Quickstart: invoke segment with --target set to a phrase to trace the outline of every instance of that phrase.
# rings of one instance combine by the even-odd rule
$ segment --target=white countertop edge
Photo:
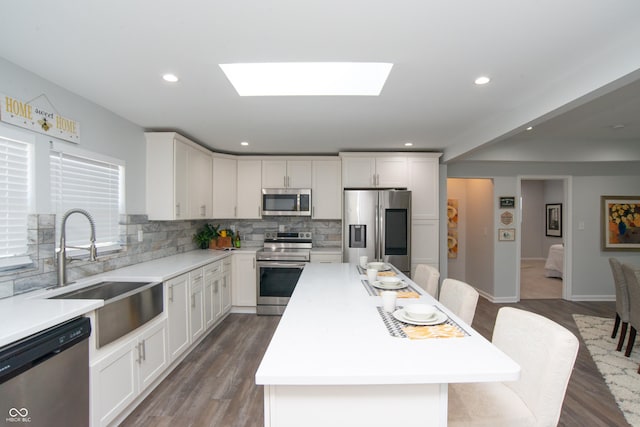
[[[328,385],[396,385],[419,384],[464,383],[484,382],[507,381],[515,381],[519,379],[520,375],[520,369],[515,369],[508,373],[500,373],[468,374],[460,375],[456,379],[456,374],[447,372],[439,375],[430,374],[426,375],[396,375],[386,376],[382,375],[362,376],[349,376],[345,375],[335,376],[301,376],[293,377],[279,376],[281,377],[256,375],[255,379],[257,385],[272,385],[276,386],[283,385],[317,386]]]
[[[104,300],[93,300],[49,299],[54,296],[86,287],[105,280],[162,282],[213,262],[221,260],[236,252],[243,253],[254,253],[260,248],[240,248],[231,251],[217,250],[195,250],[129,266],[103,273],[83,278],[74,283],[63,287],[40,289],[6,298],[0,300],[0,347],[4,346],[79,316],[84,315],[104,305]]]
[[[0,315],[0,329],[0,348],[4,346],[65,322],[97,309],[104,305],[104,300],[86,300],[37,299],[33,300],[22,300],[9,304],[0,305],[1,314]],[[15,321],[16,314],[20,316],[19,321]],[[14,320],[8,319],[9,316],[14,316]]]

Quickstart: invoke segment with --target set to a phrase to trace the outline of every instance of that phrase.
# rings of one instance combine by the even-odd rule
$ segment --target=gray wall
[[[535,175],[546,176],[555,175],[572,176],[571,216],[567,206],[563,206],[564,221],[563,228],[571,233],[571,241],[564,243],[570,246],[572,253],[571,269],[572,285],[568,298],[574,300],[615,300],[615,292],[608,263],[608,257],[617,257],[622,261],[640,266],[640,252],[605,252],[600,250],[600,195],[638,195],[640,191],[640,162],[596,163],[583,164],[579,163],[505,162],[459,162],[446,165],[449,178],[475,177],[486,177],[493,178],[495,195],[516,195],[518,176],[524,176],[528,179]],[[517,269],[519,264],[516,242],[498,242],[495,238],[494,271],[494,293],[489,295],[494,301],[514,301],[517,296]],[[496,207],[495,225],[499,223],[498,201],[494,200]],[[584,223],[584,229],[579,229],[579,223]],[[467,253],[468,258],[476,254]]]
[[[521,258],[535,259],[544,257],[545,224],[544,197],[544,182],[540,180],[523,180],[521,183],[521,210],[522,214],[521,233]]]
[[[31,101],[44,93],[59,114],[80,122],[80,144],[75,144],[53,138],[49,136],[25,130],[36,137],[36,191],[37,197],[33,211],[35,213],[51,213],[49,196],[48,160],[49,141],[55,141],[63,145],[68,145],[122,160],[126,162],[126,181],[125,196],[126,212],[121,213],[138,214],[145,214],[145,140],[142,128],[93,103],[1,58],[0,59],[0,93],[12,96],[23,101]],[[2,127],[14,128],[11,125],[0,123]]]

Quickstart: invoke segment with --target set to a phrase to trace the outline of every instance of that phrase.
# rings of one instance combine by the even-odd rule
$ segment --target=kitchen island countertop
[[[400,273],[420,294],[419,302],[434,304],[467,333],[464,337],[423,339],[415,340],[391,336],[377,307],[381,305],[380,296],[370,296],[362,282],[364,278],[353,264],[312,264],[305,268],[256,373],[256,383],[264,386],[265,427],[289,427],[303,425],[308,427],[365,425],[372,426],[400,425],[404,427],[447,426],[447,392],[449,383],[505,381],[518,380],[520,373],[520,366]],[[418,299],[398,299],[398,305],[406,305]]]

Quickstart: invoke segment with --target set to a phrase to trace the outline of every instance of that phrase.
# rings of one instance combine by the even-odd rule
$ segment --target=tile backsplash
[[[337,220],[325,221],[288,217],[260,220],[209,220],[173,221],[149,221],[146,215],[120,215],[120,238],[121,250],[98,255],[98,261],[74,260],[67,264],[67,273],[70,281],[109,271],[146,261],[198,249],[192,238],[193,234],[206,223],[220,224],[221,228],[235,228],[240,234],[243,247],[262,247],[264,232],[274,230],[282,227],[287,231],[313,231],[313,247],[341,247],[341,221]],[[33,261],[33,266],[0,272],[0,299],[37,289],[49,287],[56,283],[55,249],[55,214],[34,214],[29,216],[28,227],[28,254]],[[143,232],[143,242],[138,241],[138,231]]]

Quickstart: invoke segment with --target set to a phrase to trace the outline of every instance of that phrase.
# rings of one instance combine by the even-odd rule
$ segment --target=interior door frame
[[[516,247],[516,299],[520,302],[521,273],[522,217],[522,181],[525,180],[559,180],[563,182],[563,224],[562,224],[564,248],[563,273],[563,280],[562,299],[568,300],[572,300],[572,222],[572,176],[568,175],[518,175],[516,189],[517,204],[516,213],[517,222]]]

